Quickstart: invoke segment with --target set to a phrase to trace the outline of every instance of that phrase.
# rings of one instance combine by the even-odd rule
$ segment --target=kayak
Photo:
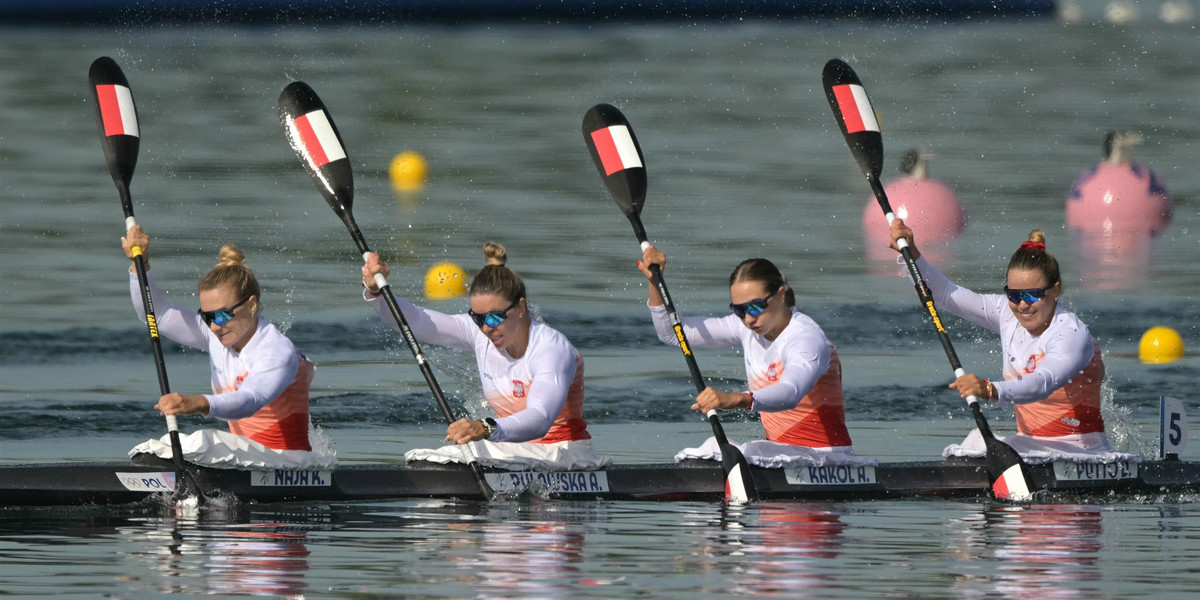
[[[419,463],[406,464],[376,463],[339,466],[332,469],[223,469],[188,466],[204,496],[232,498],[245,503],[303,502],[342,502],[389,499],[428,498],[482,500],[479,486],[467,465]],[[886,462],[872,466],[854,465],[797,466],[770,469],[754,466],[750,470],[762,500],[865,500],[907,498],[953,498],[984,499],[989,496],[990,484],[983,459],[952,458],[942,461]],[[714,501],[724,498],[724,475],[719,462],[689,460],[678,463],[625,464],[592,471],[537,472],[484,469],[487,482],[500,496],[527,493],[550,499],[595,500]],[[176,473],[172,462],[141,454],[129,462],[28,464],[0,466],[0,506],[51,506],[95,504],[120,504],[159,500],[175,490]],[[1101,498],[1119,496],[1200,495],[1200,461],[1161,460],[1148,462],[1078,463],[1061,461],[1030,466],[1031,482],[1040,495]]]

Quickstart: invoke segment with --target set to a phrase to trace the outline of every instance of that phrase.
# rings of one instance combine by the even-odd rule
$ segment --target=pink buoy
[[[942,182],[926,177],[926,160],[932,155],[909,149],[905,154],[900,168],[904,175],[885,184],[885,191],[895,214],[914,230],[923,253],[928,250],[937,254],[937,250],[957,238],[963,231],[966,221],[965,212],[954,191]],[[889,249],[888,224],[880,210],[876,199],[872,196],[864,207],[862,222],[869,258],[883,260],[894,259],[896,253]]]
[[[1087,233],[1122,231],[1137,232],[1153,236],[1161,233],[1170,222],[1173,210],[1167,190],[1151,169],[1133,162],[1133,147],[1142,141],[1138,134],[1123,132],[1110,132],[1105,139],[1105,160],[1081,176],[1072,188],[1066,204],[1066,223],[1070,228]]]

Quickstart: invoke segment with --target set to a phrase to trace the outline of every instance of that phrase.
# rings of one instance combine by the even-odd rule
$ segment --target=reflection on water
[[[1149,591],[1182,598],[1195,589],[1186,567],[1200,561],[1194,535],[1200,528],[1198,505],[1076,504],[1017,506],[942,501],[822,502],[766,502],[748,506],[726,506],[720,503],[616,502],[561,502],[534,500],[519,502],[410,501],[340,505],[210,506],[192,514],[177,514],[165,507],[0,510],[0,589],[15,595],[61,597],[66,581],[77,590],[118,590],[127,596],[173,594],[280,597],[508,597],[531,598],[698,597],[848,597],[1071,598],[1126,597]]]
[[[1079,274],[1083,288],[1089,290],[1136,290],[1144,287],[1149,279],[1152,238],[1148,232],[1137,230],[1077,231],[1072,242],[1079,260]]]
[[[835,590],[841,587],[836,576],[822,566],[825,562],[838,560],[844,539],[843,533],[849,525],[841,520],[847,509],[843,504],[801,504],[764,505],[757,513],[757,520],[752,524],[756,535],[743,551],[747,559],[744,576],[739,578],[736,588],[739,593],[768,597],[795,598],[797,594],[811,595],[820,590]]]
[[[559,598],[566,597],[573,583],[581,579],[582,573],[579,566],[583,559],[584,534],[578,523],[552,521],[499,523],[488,525],[478,540],[480,545],[473,561],[462,564],[480,575],[478,584],[491,593],[522,597]]]
[[[261,513],[243,509],[194,511],[188,514],[134,518],[127,524],[115,527],[115,532],[131,546],[140,548],[132,554],[144,568],[159,575],[156,591],[303,598],[308,586],[305,575],[309,568],[308,532],[331,529],[331,517],[327,510],[308,510],[298,507],[294,512],[274,511]]]
[[[951,526],[962,535],[955,551],[963,560],[984,562],[990,565],[988,577],[963,577],[954,585],[963,597],[990,597],[996,594],[1013,597],[1052,598],[1094,598],[1102,596],[1099,556],[1105,545],[1102,507],[1091,505],[1047,505],[1013,506],[1002,505],[982,507],[980,511],[952,521]]]

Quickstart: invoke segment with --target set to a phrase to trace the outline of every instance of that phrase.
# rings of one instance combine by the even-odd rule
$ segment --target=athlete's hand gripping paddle
[[[140,133],[136,110],[128,81],[117,63],[109,57],[100,57],[93,62],[89,71],[89,82],[96,109],[96,116],[102,146],[110,173],[118,190],[125,217],[126,232],[136,225],[129,187],[136,164],[140,143]],[[135,246],[133,250],[133,261],[138,278],[159,382],[161,395],[168,395],[170,391],[146,270],[143,249]],[[176,416],[168,415],[166,419],[176,472],[175,498],[195,497],[200,502],[204,501],[203,492],[184,462]]]
[[[612,197],[631,223],[643,250],[650,245],[640,216],[647,189],[647,175],[641,150],[630,124],[618,109],[608,104],[597,104],[585,114],[582,125],[583,138],[590,154]],[[722,455],[722,464],[726,480],[725,490],[727,500],[740,503],[758,501],[758,496],[752,473],[741,450],[729,443],[715,409],[706,414]],[[653,282],[662,297],[697,392],[702,392],[706,387],[663,278],[657,265],[650,265]]]
[[[883,166],[883,148],[881,132],[877,117],[859,77],[847,63],[839,59],[832,59],[825,65],[822,78],[826,96],[841,131],[857,163],[867,180],[890,226],[895,217],[879,177]],[[994,436],[976,398],[973,394],[966,398],[986,445],[986,463],[994,498],[1021,502],[1032,499],[1032,487],[1028,467],[1014,449]],[[918,268],[906,240],[900,239],[897,243],[920,300],[926,309],[937,332],[939,339],[956,377],[966,375],[937,313],[933,298]]]
[[[330,114],[313,89],[305,83],[297,81],[286,86],[279,97],[278,112],[289,142],[324,198],[346,227],[365,261],[370,250],[352,214],[353,192],[353,175],[343,142]],[[381,273],[376,273],[374,279],[423,375],[447,423],[453,423],[455,418],[428,361],[397,303],[389,284]],[[495,496],[486,479],[479,463],[472,458],[469,467],[484,498],[490,500]]]

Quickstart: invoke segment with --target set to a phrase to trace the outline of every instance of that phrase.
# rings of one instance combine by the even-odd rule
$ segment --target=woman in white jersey
[[[1100,348],[1083,321],[1059,305],[1062,283],[1058,260],[1046,250],[1044,231],[1034,230],[1013,254],[1007,267],[1006,283],[1001,294],[980,294],[954,284],[923,258],[916,246],[913,231],[898,218],[890,228],[893,250],[898,239],[905,237],[937,306],[1001,336],[1003,354],[1002,381],[991,381],[969,372],[948,385],[964,398],[973,395],[981,399],[1014,405],[1019,434],[1004,439],[1025,457],[1072,458],[1071,454],[1104,455],[1111,452],[1101,412],[1101,384],[1106,372]],[[949,446],[944,455],[982,456],[985,448],[977,429],[960,445]]]
[[[159,332],[175,342],[210,353],[212,394],[186,394],[174,392],[162,396],[154,407],[165,415],[199,414],[229,422],[230,431],[275,451],[310,451],[309,428],[309,389],[316,367],[273,325],[261,316],[260,289],[253,272],[243,264],[244,256],[236,247],[228,245],[221,247],[219,263],[198,281],[199,310],[193,313],[165,300],[150,275],[148,257],[149,237],[140,226],[133,226],[121,240],[126,256],[132,258],[132,246],[142,247],[147,263],[147,276]],[[131,297],[139,316],[144,320],[145,310],[136,272],[132,268],[129,276]]]
[[[397,301],[417,341],[457,349],[474,355],[480,374],[484,397],[498,418],[460,419],[449,425],[444,440],[455,445],[433,450],[416,450],[406,453],[406,460],[428,460],[438,462],[468,462],[476,453],[483,464],[556,468],[595,468],[607,464],[608,459],[594,454],[583,415],[584,387],[584,368],[582,356],[560,332],[532,318],[527,303],[525,285],[517,273],[505,266],[507,259],[504,247],[491,242],[483,246],[486,264],[472,280],[469,290],[470,311],[453,315],[422,308],[397,297]],[[388,266],[374,253],[369,253],[362,269],[364,297],[389,326],[400,329],[373,280],[376,273],[389,274]],[[462,446],[483,439],[488,443]]]
[[[773,467],[790,456],[840,455],[853,456],[851,439],[845,423],[840,361],[836,350],[815,321],[795,308],[795,295],[776,266],[764,258],[744,260],[730,275],[729,288],[732,314],[721,317],[682,317],[686,338],[693,348],[743,348],[748,391],[727,392],[708,387],[700,393],[691,408],[703,414],[712,409],[741,409],[759,414],[769,443],[753,442],[742,449],[750,463]],[[680,346],[657,286],[649,285],[649,306],[658,336],[663,343]],[[637,266],[651,280],[650,264],[665,268],[666,256],[654,246],[648,246]],[[676,458],[715,457],[707,443],[697,452],[686,451]]]

